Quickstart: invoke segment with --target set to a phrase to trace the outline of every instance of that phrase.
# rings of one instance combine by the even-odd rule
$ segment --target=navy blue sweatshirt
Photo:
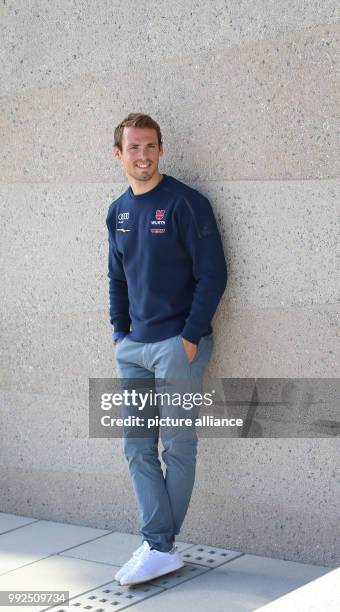
[[[180,334],[190,342],[198,344],[201,337],[212,333],[211,321],[227,284],[227,267],[220,235],[211,205],[208,199],[199,192],[171,176],[163,174],[163,178],[154,188],[143,194],[135,195],[130,187],[109,206],[106,222],[108,230],[109,246],[108,266],[110,313],[110,321],[114,328],[114,338],[130,332],[130,339],[139,342],[156,342]]]

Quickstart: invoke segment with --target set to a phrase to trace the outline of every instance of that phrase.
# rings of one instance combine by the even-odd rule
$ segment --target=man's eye
[[[128,148],[131,149],[129,150],[134,149],[138,148],[137,144],[136,146],[132,146]],[[154,148],[155,148],[156,145],[149,145],[149,147]]]

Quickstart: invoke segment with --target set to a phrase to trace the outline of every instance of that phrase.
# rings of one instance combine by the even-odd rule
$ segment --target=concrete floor
[[[0,597],[5,598],[1,591],[17,590],[46,591],[50,590],[69,591],[69,605],[56,604],[53,609],[57,612],[76,611],[103,612],[133,608],[134,612],[172,611],[181,612],[193,607],[198,611],[217,612],[284,612],[340,612],[340,569],[304,564],[259,556],[188,542],[176,541],[185,562],[185,567],[168,575],[134,587],[122,587],[113,579],[118,567],[124,564],[141,542],[141,536],[44,520],[0,512]],[[44,605],[8,605],[0,609],[5,611],[38,612],[51,608],[51,604]]]

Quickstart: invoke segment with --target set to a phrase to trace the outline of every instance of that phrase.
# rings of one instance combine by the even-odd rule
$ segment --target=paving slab
[[[92,528],[76,525],[43,520],[39,520],[25,525],[20,528],[0,534],[0,575],[53,554],[64,550],[71,546],[76,545],[105,534],[110,533],[106,530]]]
[[[85,560],[62,557],[58,555],[53,555],[49,557],[30,564],[0,576],[0,590],[28,590],[32,591],[51,590],[69,591],[69,597],[79,596],[103,585],[113,581],[113,570],[112,566],[101,563],[97,563]],[[42,606],[28,606],[15,606],[8,608],[8,612],[40,612],[46,609],[46,605]],[[71,612],[72,608],[67,607],[67,612]],[[3,612],[7,612],[6,608],[2,608]],[[53,608],[56,612],[59,606]]]
[[[340,568],[337,568],[297,589],[267,605],[258,609],[257,612],[339,612],[340,608]]]
[[[37,522],[39,519],[32,517],[30,517],[0,512],[0,534],[4,533],[11,530],[18,528],[30,523]]]
[[[133,552],[141,545],[142,539],[140,535],[117,532],[113,532],[90,542],[76,546],[59,554],[66,556],[85,559],[99,562],[108,563],[117,566],[122,566],[131,557]],[[193,546],[193,543],[179,542],[175,542],[180,552]]]
[[[112,610],[122,610],[134,605],[136,603],[154,596],[163,591],[161,588],[157,588],[149,584],[137,585],[129,588],[121,586],[115,581],[113,581],[101,587],[90,591],[83,595],[70,599],[67,606],[54,606],[48,609],[54,612],[69,612],[78,610],[80,612],[88,611],[95,612],[112,612]]]
[[[340,590],[340,569],[306,564],[247,554],[238,551],[187,542],[175,541],[185,562],[184,567],[165,576],[135,586],[121,586],[114,579],[115,568],[122,565],[143,541],[140,534],[122,533],[1,513],[0,515],[0,550],[0,590],[69,590],[69,606],[25,606],[25,612],[42,612],[48,609],[57,612],[70,612],[74,611],[103,612],[131,608],[136,612],[165,612],[192,606],[211,612],[254,612],[321,612],[339,612]],[[10,606],[11,612],[22,612],[23,606]]]
[[[238,551],[215,547],[210,547],[206,545],[194,545],[183,551],[182,555],[183,561],[205,566],[206,567],[214,568],[244,554]]]
[[[180,584],[189,580],[195,579],[204,573],[211,571],[210,568],[205,567],[189,563],[185,563],[184,567],[177,570],[168,574],[152,580],[144,584],[149,584],[153,586],[157,586],[163,589],[169,589]]]
[[[305,583],[314,579],[330,571],[328,567],[314,566],[246,554],[200,575],[197,579],[187,581],[173,588],[166,590],[155,597],[138,603],[133,608],[134,612],[154,612],[161,610],[165,612],[190,609],[194,606],[201,611],[218,612],[252,612],[298,588]],[[288,608],[284,612],[296,612]]]

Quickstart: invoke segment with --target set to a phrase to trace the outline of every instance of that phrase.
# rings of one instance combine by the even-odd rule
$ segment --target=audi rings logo
[[[119,213],[118,216],[118,220],[121,222],[125,220],[128,220],[129,218],[129,212],[125,212],[123,213]]]

